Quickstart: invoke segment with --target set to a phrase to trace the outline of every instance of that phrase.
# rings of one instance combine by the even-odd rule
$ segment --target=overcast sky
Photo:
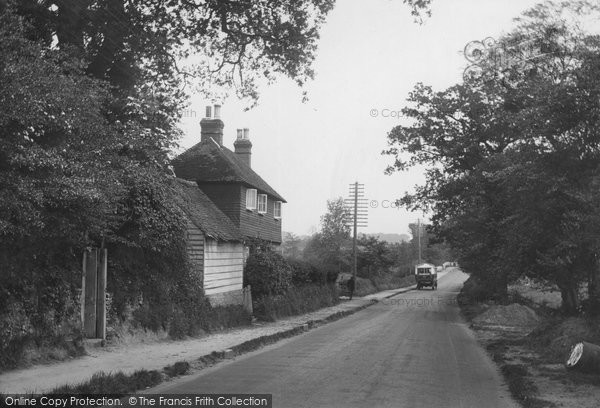
[[[326,200],[348,195],[348,184],[357,181],[365,184],[366,197],[378,207],[369,209],[369,225],[362,232],[408,233],[408,224],[424,215],[390,207],[392,202],[424,180],[421,169],[385,176],[384,170],[391,162],[391,157],[380,155],[386,147],[386,134],[397,124],[402,123],[397,113],[405,106],[406,97],[418,81],[440,90],[459,82],[467,63],[462,54],[465,45],[470,41],[499,36],[513,27],[512,19],[539,1],[525,0],[434,0],[432,17],[422,25],[415,24],[407,7],[399,0],[339,0],[322,29],[318,55],[314,65],[316,78],[305,87],[310,101],[302,104],[302,91],[292,81],[285,79],[262,89],[259,106],[247,112],[242,111],[245,105],[234,98],[222,101],[222,118],[225,124],[224,144],[232,150],[237,128],[250,127],[252,144],[252,167],[288,201],[283,208],[283,230],[302,235],[311,233],[318,229],[320,216],[326,212]],[[212,103],[192,94],[191,104],[180,124],[186,135],[180,143],[183,151],[200,141],[200,120],[204,113],[204,106]]]

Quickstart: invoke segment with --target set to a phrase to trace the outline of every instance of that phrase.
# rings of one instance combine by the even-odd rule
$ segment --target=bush
[[[332,279],[333,275],[329,273],[326,269],[314,265],[308,262],[299,260],[288,260],[292,271],[292,281],[293,285],[298,286],[310,283],[320,285],[325,285],[329,283],[335,282],[335,278]],[[336,273],[334,277],[338,277]]]
[[[244,272],[244,286],[251,285],[252,295],[255,300],[265,296],[275,296],[285,294],[292,282],[292,268],[288,263],[281,255],[270,250],[256,250],[251,253],[247,260]]]
[[[366,279],[358,277],[356,279],[354,296],[360,297],[365,296],[369,294],[376,293],[378,290],[370,279]]]
[[[333,306],[339,302],[339,294],[337,285],[333,284],[322,285],[310,284],[301,286],[292,287],[283,295],[266,296],[259,299],[254,302],[254,311],[256,316],[262,320],[273,321],[282,317],[291,316],[311,312],[326,307]]]
[[[405,275],[404,274],[400,275],[396,274],[392,275],[377,276],[370,279],[378,291],[388,290],[393,289],[410,286],[415,284],[415,279],[413,274]]]
[[[458,303],[462,305],[470,305],[497,298],[496,295],[491,286],[487,285],[474,275],[471,275],[465,282],[457,298]]]

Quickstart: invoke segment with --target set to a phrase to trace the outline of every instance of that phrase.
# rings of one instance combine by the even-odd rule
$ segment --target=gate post
[[[107,249],[100,249],[98,255],[97,291],[96,310],[96,338],[106,339],[106,296],[107,274]]]
[[[96,315],[97,289],[98,251],[95,247],[91,249],[87,250],[84,256],[85,263],[84,274],[85,283],[82,291],[84,307],[84,316],[83,329],[85,337],[90,338],[96,337]]]

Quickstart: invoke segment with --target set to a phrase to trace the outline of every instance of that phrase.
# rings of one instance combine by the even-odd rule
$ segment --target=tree
[[[389,243],[380,240],[376,237],[361,234],[357,240],[357,266],[358,274],[362,277],[369,278],[387,273],[394,264],[394,260]]]
[[[338,265],[338,271],[341,271],[342,266],[348,264],[347,256],[346,252],[349,244],[350,236],[350,228],[348,224],[349,215],[345,206],[343,198],[340,197],[334,200],[328,200],[327,205],[327,213],[321,217],[321,243],[323,247],[325,258]]]
[[[321,231],[310,238],[304,250],[304,255],[313,263],[320,265],[325,265],[325,269],[333,270],[337,273],[341,272],[342,268],[349,266],[349,252],[350,230],[347,224],[348,216],[342,197],[333,200],[327,200],[327,213],[321,217]]]
[[[418,164],[430,166],[425,185],[417,187],[416,193],[403,198],[404,204],[412,208],[430,209],[433,213],[433,229],[455,249],[463,266],[494,284],[494,292],[502,296],[506,291],[506,283],[523,272],[540,275],[558,284],[561,289],[565,311],[575,314],[578,304],[575,287],[585,274],[582,270],[599,270],[590,266],[597,250],[591,233],[584,237],[584,220],[590,220],[594,210],[587,198],[598,169],[600,145],[598,134],[598,71],[596,62],[600,43],[597,37],[582,35],[567,25],[559,16],[566,9],[579,13],[586,9],[595,9],[593,4],[583,1],[569,4],[537,6],[525,13],[520,26],[500,41],[509,46],[525,39],[533,42],[543,52],[536,58],[498,70],[497,61],[492,58],[480,62],[485,72],[492,73],[438,93],[419,83],[408,99],[414,106],[403,110],[404,114],[415,121],[411,126],[397,126],[389,135],[390,148],[386,152],[397,159],[388,171],[401,170]],[[405,153],[409,154],[409,160],[403,159]]]
[[[0,311],[2,324],[5,310],[18,310],[25,316],[19,336],[38,335],[46,339],[63,327],[72,327],[71,322],[80,319],[74,307],[81,282],[81,254],[85,247],[105,244],[110,250],[109,289],[114,296],[113,307],[123,313],[127,302],[164,288],[166,296],[186,272],[183,216],[172,200],[171,178],[164,171],[148,140],[149,132],[134,120],[112,121],[105,110],[115,100],[107,82],[86,75],[84,62],[61,49],[50,49],[28,38],[32,27],[7,6],[0,11],[0,169]],[[24,343],[17,338],[8,338],[9,341]]]
[[[293,233],[284,233],[283,241],[281,245],[282,249],[282,253],[286,258],[291,259],[299,259],[301,255],[302,251],[302,247],[306,243],[300,237]]]
[[[26,0],[18,3],[18,12],[31,21],[34,27],[30,34],[50,45],[55,38],[59,48],[70,50],[89,61],[86,70],[92,76],[105,79],[130,96],[139,87],[151,86],[158,100],[166,97],[169,91],[177,91],[180,81],[196,80],[200,90],[206,91],[217,86],[235,89],[239,96],[255,99],[258,95],[258,82],[262,77],[272,82],[277,74],[285,75],[302,84],[313,76],[310,66],[314,58],[321,25],[334,4],[334,0],[308,0],[214,1],[198,2],[179,0],[168,1],[92,0]],[[192,64],[181,64],[190,55],[198,56]]]

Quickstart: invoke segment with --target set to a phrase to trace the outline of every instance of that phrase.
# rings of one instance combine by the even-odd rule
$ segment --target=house
[[[205,118],[201,120],[201,141],[174,159],[172,164],[177,177],[195,182],[202,191],[233,223],[239,230],[242,236],[247,239],[257,238],[268,241],[274,245],[280,245],[282,241],[282,204],[287,201],[251,168],[251,156],[252,146],[248,129],[238,129],[233,152],[223,145],[223,134],[224,124],[220,117],[220,105],[215,105],[213,118],[211,106],[207,107]]]
[[[185,214],[187,225],[187,250],[193,272],[200,278],[205,293],[212,305],[243,304],[243,265],[244,255],[243,238],[238,229],[229,218],[219,210],[216,206],[198,187],[195,183],[186,180],[176,179],[174,200]]]
[[[282,205],[286,201],[251,168],[251,143],[248,129],[238,129],[233,152],[223,145],[223,134],[224,124],[220,117],[220,105],[214,105],[214,118],[212,107],[207,107],[205,118],[201,120],[201,141],[174,159],[172,163],[177,180],[177,202],[187,215],[188,254],[195,270],[202,279],[204,290],[213,305],[243,304],[243,267],[248,251],[248,241],[255,238],[267,241],[276,247],[282,243]]]

